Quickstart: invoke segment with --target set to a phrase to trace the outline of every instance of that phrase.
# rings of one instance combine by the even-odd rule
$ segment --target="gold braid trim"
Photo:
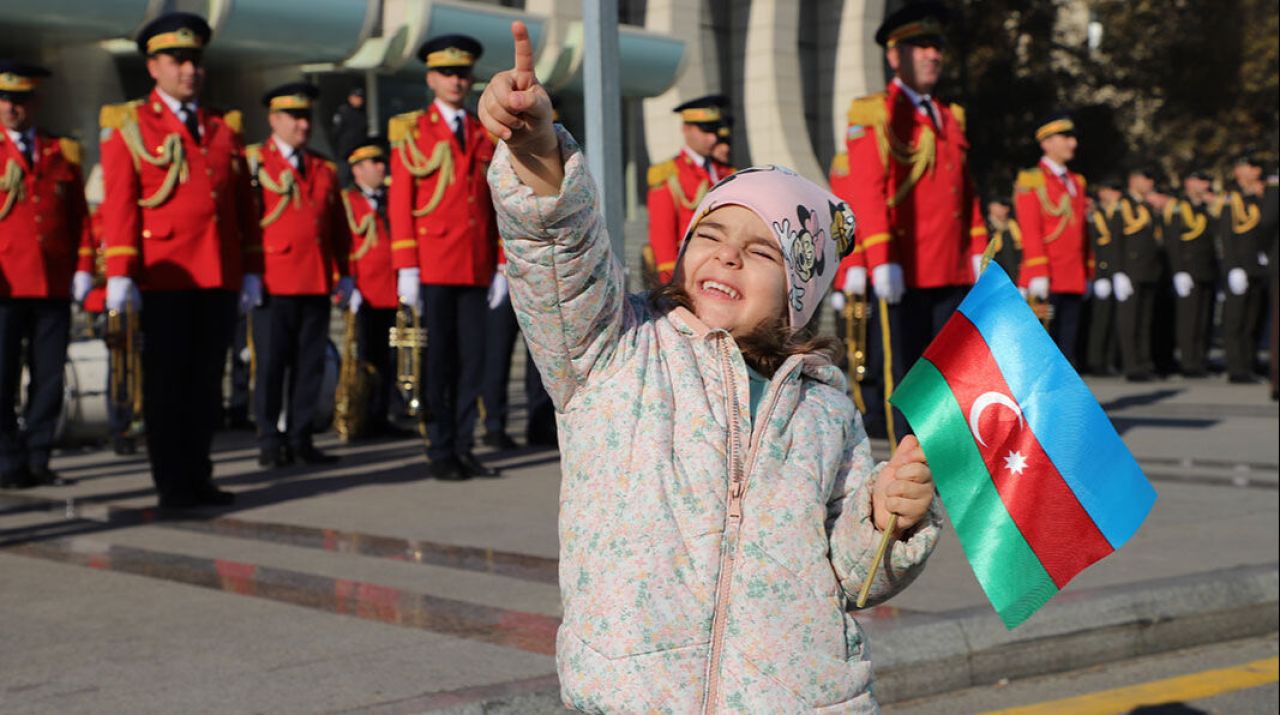
[[[1232,229],[1234,234],[1244,234],[1257,226],[1260,220],[1260,211],[1257,205],[1246,206],[1242,195],[1238,192],[1233,192],[1230,199],[1232,212]]]
[[[686,210],[694,210],[701,202],[707,192],[710,183],[705,179],[698,184],[693,200],[688,199],[684,193],[677,174],[673,173],[666,177],[666,186],[678,204]]]
[[[1146,207],[1140,205],[1136,216],[1131,208],[1132,203],[1126,200],[1121,202],[1121,211],[1124,224],[1123,232],[1127,236],[1132,235],[1141,230],[1149,224],[1151,219],[1150,213]]]
[[[883,166],[887,172],[890,157],[899,164],[911,166],[911,170],[909,174],[897,188],[894,196],[887,201],[887,207],[893,207],[899,204],[909,193],[926,171],[932,171],[936,157],[936,136],[931,127],[923,127],[915,146],[902,142],[891,130],[885,121],[875,125],[874,131]]]
[[[411,212],[413,217],[423,217],[432,212],[442,200],[445,190],[453,181],[454,168],[451,148],[447,139],[436,142],[430,157],[425,156],[417,145],[415,134],[411,131],[399,144],[398,149],[402,162],[413,177],[422,179],[440,170],[441,175],[436,184],[435,190],[429,201],[422,207]]]
[[[1103,246],[1109,245],[1112,237],[1102,212],[1094,211],[1093,216],[1094,224],[1098,231],[1099,235],[1096,245]]]
[[[1185,201],[1180,203],[1180,211],[1183,222],[1188,230],[1181,234],[1181,241],[1190,241],[1199,237],[1205,230],[1207,226],[1207,217],[1203,214],[1198,214],[1194,212],[1189,201]]]
[[[6,197],[0,208],[0,220],[4,219],[10,212],[16,201],[24,199],[26,191],[23,181],[23,172],[20,164],[12,159],[8,159],[4,173],[0,177],[0,191],[6,192]]]
[[[1056,218],[1061,217],[1060,221],[1055,229],[1043,238],[1043,244],[1049,244],[1058,239],[1074,216],[1071,204],[1071,196],[1065,192],[1056,206],[1052,205],[1048,199],[1046,188],[1042,185],[1034,190],[1043,211],[1049,216]]]
[[[186,182],[189,175],[189,169],[181,136],[175,132],[166,135],[155,156],[146,149],[137,121],[122,121],[118,129],[134,161],[135,169],[140,171],[142,162],[161,168],[168,167],[164,182],[158,190],[150,196],[138,200],[137,204],[144,208],[155,208],[168,200],[177,184]]]
[[[281,174],[279,183],[272,179],[264,166],[257,170],[257,177],[260,184],[266,190],[278,195],[280,199],[273,210],[259,221],[260,228],[265,228],[279,220],[291,199],[296,209],[300,206],[301,192],[295,181],[293,172],[286,168]]]
[[[352,233],[361,237],[363,242],[359,250],[350,255],[351,260],[360,260],[377,244],[377,237],[375,217],[373,212],[367,213],[359,223],[355,219],[348,192],[342,191],[341,197],[348,225]]]
[[[1009,234],[1014,238],[1015,246],[1018,250],[1022,250],[1023,245],[1022,234],[1019,223],[1015,219],[1010,219],[1008,223]]]

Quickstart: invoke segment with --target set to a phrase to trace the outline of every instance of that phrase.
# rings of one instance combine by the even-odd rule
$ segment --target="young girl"
[[[558,413],[563,457],[559,535],[563,619],[556,645],[564,704],[590,712],[863,712],[876,710],[862,632],[847,612],[869,569],[882,530],[896,513],[900,532],[872,587],[870,602],[884,601],[915,578],[936,541],[939,525],[930,472],[914,439],[907,438],[892,461],[877,469],[841,372],[797,335],[815,312],[853,235],[853,216],[840,200],[788,170],[770,167],[740,171],[707,193],[686,236],[673,283],[652,296],[625,296],[622,268],[611,252],[583,155],[571,136],[550,122],[551,105],[535,78],[527,32],[516,22],[516,68],[493,77],[480,102],[481,119],[503,141],[488,173],[507,256],[512,303]]]

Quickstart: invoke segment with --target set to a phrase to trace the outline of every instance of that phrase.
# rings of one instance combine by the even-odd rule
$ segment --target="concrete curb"
[[[1280,574],[1276,563],[1238,567],[1191,575],[1060,594],[1018,630],[1009,632],[987,605],[933,616],[910,616],[890,622],[864,621],[876,674],[876,694],[884,704],[1012,679],[1071,670],[1192,646],[1276,632]]]
[[[888,619],[862,618],[876,674],[875,691],[880,703],[892,703],[1017,678],[1056,673],[1198,645],[1273,633],[1280,625],[1280,563],[1236,567],[1192,575],[1064,593],[1057,596],[1020,629],[1009,632],[988,605],[936,614],[914,614]],[[557,688],[538,692],[487,698],[427,712],[461,715],[563,712]]]

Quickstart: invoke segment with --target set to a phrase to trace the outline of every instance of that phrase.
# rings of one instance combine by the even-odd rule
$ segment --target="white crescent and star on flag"
[[[1022,409],[1014,399],[1008,395],[997,391],[989,391],[980,395],[973,403],[969,411],[968,420],[970,429],[979,446],[986,447],[986,443],[982,436],[979,423],[982,414],[988,407],[1001,406],[1011,410],[1017,418],[1019,429],[1022,429],[1025,425]],[[1005,467],[1012,475],[1021,476],[1027,465],[1027,458],[1018,451],[1010,450],[1008,454],[1003,458]]]

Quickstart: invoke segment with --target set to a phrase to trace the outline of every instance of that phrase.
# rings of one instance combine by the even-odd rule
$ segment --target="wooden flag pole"
[[[890,460],[896,452],[897,442],[894,426],[893,410],[890,400],[894,387],[892,367],[892,354],[888,304],[882,297],[879,301],[879,311],[883,352],[884,399],[887,433],[890,444]],[[889,523],[883,533],[872,563],[856,600],[856,607],[861,608],[865,606],[872,584],[896,527],[897,514],[891,514]]]

